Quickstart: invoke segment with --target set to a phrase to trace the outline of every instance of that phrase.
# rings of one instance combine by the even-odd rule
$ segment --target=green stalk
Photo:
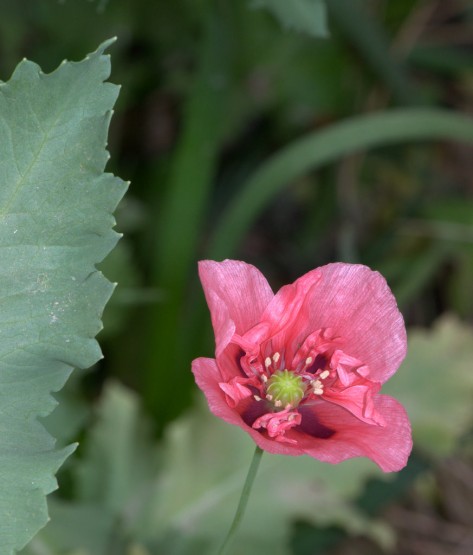
[[[158,228],[154,232],[156,236],[156,250],[153,256],[156,263],[153,269],[153,278],[157,288],[163,292],[163,300],[155,305],[150,320],[146,347],[149,353],[143,359],[143,391],[146,404],[161,428],[170,419],[176,416],[190,400],[192,377],[189,370],[188,339],[186,325],[193,311],[187,300],[190,278],[196,274],[197,248],[217,162],[227,98],[227,70],[229,65],[224,22],[212,12],[207,16],[194,82],[187,100],[183,119],[186,124],[174,156],[165,197],[160,208],[161,217]]]
[[[225,539],[218,552],[218,555],[223,555],[226,548],[232,539],[236,532],[244,515],[254,480],[256,476],[257,472],[263,452],[263,451],[260,447],[256,446],[252,461],[242,491],[235,515],[233,521]]]

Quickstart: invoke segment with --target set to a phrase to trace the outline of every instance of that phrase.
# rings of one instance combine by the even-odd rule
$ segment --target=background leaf
[[[157,468],[157,453],[152,444],[149,426],[140,413],[140,403],[137,396],[117,383],[111,382],[106,386],[101,403],[98,409],[97,420],[89,435],[84,455],[77,466],[77,482],[78,496],[81,501],[100,505],[117,518],[125,518],[127,503],[137,504],[140,497],[146,496],[148,484],[155,476]]]
[[[328,33],[326,8],[323,0],[253,0],[252,5],[257,8],[266,8],[277,18],[284,27],[308,34],[314,37],[326,37]]]
[[[412,330],[408,337],[409,345],[407,358],[400,369],[383,388],[383,392],[400,399],[408,411],[413,427],[415,445],[431,455],[444,456],[452,452],[459,438],[469,430],[473,422],[471,411],[471,401],[473,394],[473,374],[471,368],[473,353],[473,330],[452,317],[446,316],[439,320],[431,331],[419,330]]]
[[[110,40],[80,63],[63,63],[55,72],[45,75],[36,64],[26,61],[21,62],[9,82],[0,85],[0,255],[0,427],[2,431],[2,443],[0,447],[0,552],[6,555],[23,546],[47,520],[45,495],[57,487],[53,474],[72,449],[56,450],[53,439],[36,418],[49,414],[56,403],[49,393],[61,389],[73,367],[88,367],[102,356],[94,337],[101,328],[100,316],[113,287],[95,267],[116,243],[118,236],[112,229],[114,222],[112,214],[126,187],[121,180],[103,172],[108,156],[105,148],[110,112],[118,93],[118,86],[103,82],[110,74],[110,59],[102,54]]]

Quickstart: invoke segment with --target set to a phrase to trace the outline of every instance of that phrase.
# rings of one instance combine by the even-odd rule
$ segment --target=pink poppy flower
[[[192,368],[197,383],[206,396],[211,411],[220,418],[244,429],[263,450],[276,454],[297,455],[306,454],[322,461],[336,463],[352,457],[369,457],[385,471],[396,471],[405,466],[412,446],[410,423],[402,405],[392,398],[379,393],[382,384],[395,373],[406,353],[406,335],[404,323],[393,296],[383,277],[365,266],[335,263],[310,271],[291,284],[283,287],[274,295],[264,276],[253,266],[240,261],[226,260],[222,262],[205,261],[199,262],[199,273],[211,315],[216,341],[215,359],[199,358],[193,361]]]

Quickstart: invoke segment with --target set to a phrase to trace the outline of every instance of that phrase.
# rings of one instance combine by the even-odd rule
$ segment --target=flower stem
[[[242,491],[236,512],[233,521],[225,539],[218,552],[218,555],[223,555],[227,546],[230,542],[238,528],[244,514],[252,487],[259,465],[263,452],[263,450],[257,445],[255,450]]]

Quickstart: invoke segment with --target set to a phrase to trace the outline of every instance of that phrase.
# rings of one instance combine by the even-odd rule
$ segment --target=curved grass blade
[[[248,179],[225,212],[213,233],[213,238],[207,253],[210,259],[219,259],[232,256],[243,237],[260,213],[265,209],[275,196],[295,179],[343,156],[366,149],[396,143],[425,140],[452,140],[473,143],[473,119],[445,110],[435,109],[407,108],[354,117],[319,131],[311,133],[277,152]]]

